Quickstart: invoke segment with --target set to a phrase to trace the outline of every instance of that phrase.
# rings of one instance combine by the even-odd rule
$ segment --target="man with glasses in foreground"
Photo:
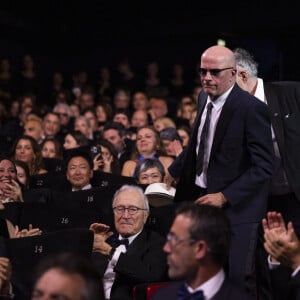
[[[165,239],[156,232],[146,230],[144,226],[147,220],[149,213],[149,204],[147,198],[144,194],[142,189],[136,186],[125,185],[115,192],[113,200],[114,223],[116,234],[111,231],[109,226],[101,223],[94,223],[90,227],[94,232],[93,258],[99,272],[103,277],[103,281],[106,299],[117,300],[131,300],[133,296],[133,287],[138,284],[149,282],[166,280],[167,268],[166,261],[166,257],[162,249]]]
[[[224,267],[227,262],[229,251],[231,235],[230,223],[222,209],[208,205],[199,205],[189,202],[178,207],[173,223],[167,236],[167,240],[163,248],[167,255],[167,262],[169,266],[169,277],[177,281],[165,287],[159,288],[151,299],[153,300],[168,299],[176,299],[181,300],[185,299],[206,300],[245,300],[252,299],[245,292],[235,285],[231,283],[225,274]]]

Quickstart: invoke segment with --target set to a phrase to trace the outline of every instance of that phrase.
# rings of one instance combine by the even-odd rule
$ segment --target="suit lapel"
[[[238,98],[239,97],[236,97],[237,90],[237,86],[235,85],[230,94],[229,94],[223,107],[216,127],[215,135],[213,139],[213,143],[212,145],[210,157],[213,157],[214,154],[218,148],[218,147],[220,143],[224,138],[225,132],[230,121],[232,117],[233,112],[235,108],[236,102]]]
[[[141,249],[141,247],[142,249],[144,244],[145,246],[146,237],[147,239],[146,235],[147,235],[145,230],[143,230],[132,242],[128,247],[127,252],[129,254],[133,254],[138,251],[139,253]]]

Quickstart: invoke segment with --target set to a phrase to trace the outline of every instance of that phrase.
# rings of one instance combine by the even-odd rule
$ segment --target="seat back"
[[[152,296],[155,292],[158,289],[165,286],[169,285],[171,282],[166,281],[164,282],[159,282],[149,283],[145,283],[134,286],[133,291],[133,300],[150,300]]]
[[[91,257],[93,241],[93,234],[91,230],[80,228],[75,229],[70,229],[57,231],[43,234],[39,236],[35,236],[11,239],[6,239],[5,242],[6,253],[10,260],[12,265],[12,283],[21,293],[24,297],[22,300],[29,296],[32,283],[32,276],[34,269],[39,261],[44,257],[50,254],[69,252],[75,253],[89,258]]]

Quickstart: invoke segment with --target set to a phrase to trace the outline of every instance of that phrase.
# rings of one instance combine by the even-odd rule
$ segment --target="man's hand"
[[[205,204],[212,205],[218,207],[223,207],[226,202],[226,199],[222,192],[218,192],[220,193],[208,194],[207,194],[195,200],[195,203],[200,204]]]
[[[42,233],[42,231],[38,228],[33,228],[32,224],[29,224],[29,228],[27,229],[22,229],[21,231],[17,225],[15,227],[15,231],[13,237],[14,238],[26,237],[31,236],[41,235]]]
[[[91,229],[94,233],[93,251],[102,253],[103,255],[107,255],[111,252],[109,251],[113,248],[105,241],[112,235],[113,235],[113,232],[109,231],[111,229],[108,225],[100,223],[94,223],[90,225],[90,231]]]
[[[10,283],[12,272],[11,264],[8,258],[4,257],[0,257],[0,294],[8,294],[10,289]]]
[[[263,219],[262,223],[263,225],[265,242],[264,245],[266,251],[270,254],[272,258],[289,267],[295,270],[300,264],[300,242],[294,230],[292,222],[288,223],[287,228],[281,214],[276,212],[269,212],[267,215],[267,219]]]
[[[89,229],[93,231],[96,234],[101,235],[106,239],[112,235],[114,233],[110,231],[110,226],[107,225],[102,223],[94,223],[92,224],[91,224]]]

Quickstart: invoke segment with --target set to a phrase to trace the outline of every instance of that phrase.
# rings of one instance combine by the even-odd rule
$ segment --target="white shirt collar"
[[[233,85],[232,87],[228,89],[225,93],[220,96],[213,101],[211,100],[210,96],[208,96],[208,100],[207,103],[211,102],[212,103],[214,108],[218,110],[218,108],[222,107],[224,104],[228,96],[232,90],[233,89]]]
[[[205,300],[209,300],[218,292],[222,285],[225,279],[225,273],[223,269],[221,269],[218,273],[211,278],[195,289],[193,289],[188,286],[187,287],[190,293],[191,292],[192,293],[198,291],[198,290],[202,290],[205,297]]]
[[[139,231],[139,232],[134,235],[131,236],[127,238],[130,245],[136,237],[140,234],[142,230]],[[124,239],[124,237],[122,237],[119,233],[119,237],[117,238],[121,239]]]
[[[79,190],[87,190],[92,188],[91,184],[88,184],[86,185],[82,188]],[[73,189],[72,187],[72,191],[76,191]]]
[[[264,89],[263,80],[261,78],[257,78],[257,86],[255,91],[254,96],[263,102],[266,102],[265,98]]]

